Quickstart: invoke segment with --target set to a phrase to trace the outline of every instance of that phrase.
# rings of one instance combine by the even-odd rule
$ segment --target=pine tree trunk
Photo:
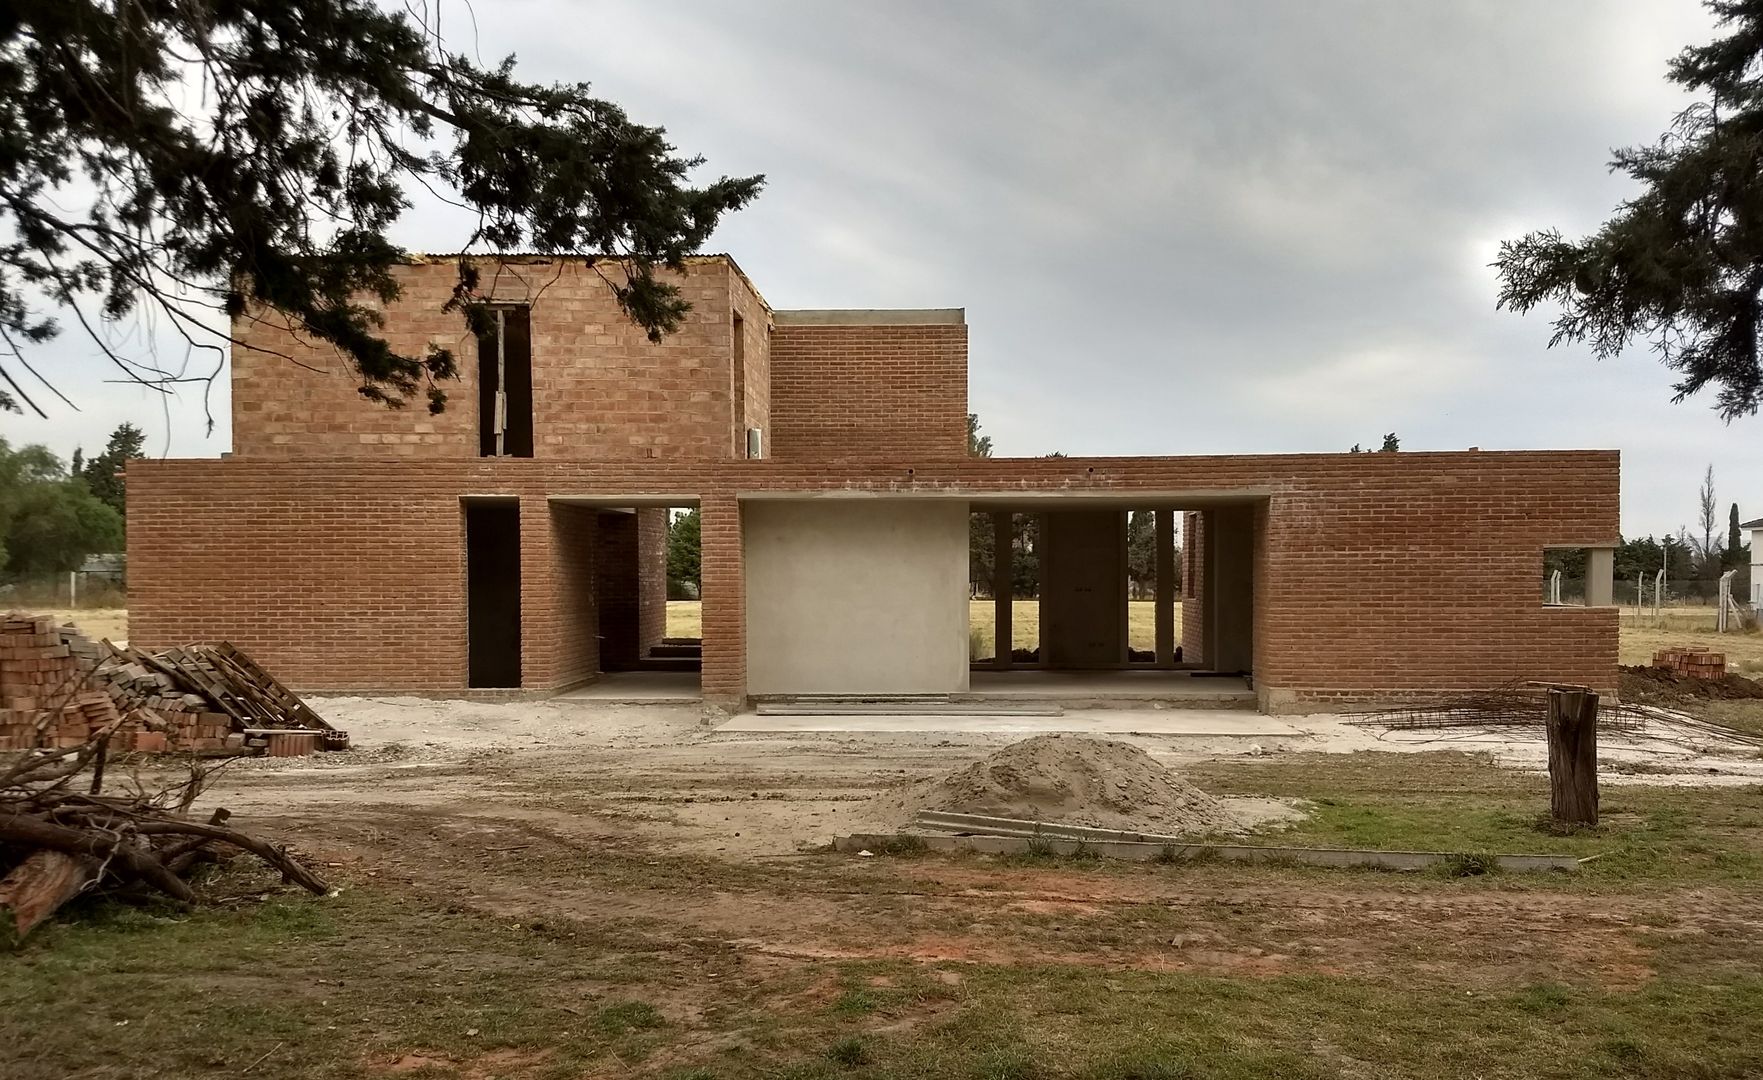
[[[1547,734],[1551,791],[1551,812],[1554,822],[1561,825],[1596,826],[1598,822],[1597,749],[1597,693],[1577,690],[1550,690],[1548,694]]]

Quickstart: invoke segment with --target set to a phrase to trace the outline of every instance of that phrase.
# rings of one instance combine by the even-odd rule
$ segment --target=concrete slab
[[[1019,734],[1142,735],[1260,739],[1305,737],[1306,730],[1282,719],[1253,713],[1200,709],[1131,710],[1127,709],[1067,710],[1061,716],[962,715],[737,715],[717,727],[718,732],[921,733]]]
[[[696,701],[700,699],[700,680],[697,672],[649,671],[630,671],[603,674],[595,683],[555,696],[554,701],[591,701],[606,704]]]
[[[1054,670],[1016,669],[1007,671],[973,670],[970,674],[969,694],[997,694],[1015,697],[1056,697],[1068,695],[1138,695],[1159,697],[1208,696],[1253,692],[1242,677],[1197,675],[1183,670]]]

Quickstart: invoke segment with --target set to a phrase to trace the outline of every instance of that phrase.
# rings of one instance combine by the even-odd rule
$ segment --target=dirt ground
[[[351,734],[357,749],[296,759],[241,759],[218,773],[207,799],[240,811],[296,815],[373,812],[372,808],[561,825],[707,856],[779,856],[827,844],[836,833],[890,831],[899,824],[870,804],[883,791],[967,765],[1023,737],[1009,732],[723,732],[698,706],[610,706],[567,700],[501,703],[346,697],[311,699],[319,713]],[[1546,749],[1538,738],[1508,734],[1375,732],[1333,716],[1290,717],[1291,738],[1109,734],[1139,746],[1170,768],[1263,761],[1280,754],[1468,751],[1525,771],[1546,768]],[[1601,751],[1613,766],[1606,783],[1741,785],[1763,783],[1763,764],[1752,747],[1719,745],[1698,733],[1692,737],[1607,737]],[[1249,827],[1290,819],[1292,808],[1274,799],[1244,797],[1228,800],[1233,813]],[[1117,727],[1116,714],[1071,714],[1074,729],[1100,715]]]
[[[465,703],[395,698],[313,700],[320,713],[351,732],[360,749],[299,759],[242,759],[221,772],[203,802],[231,807],[241,820],[267,822],[344,873],[442,891],[481,909],[522,917],[535,912],[664,923],[672,932],[727,937],[754,955],[811,959],[863,958],[1010,963],[1047,961],[1247,972],[1386,971],[1393,955],[1420,969],[1446,965],[1467,949],[1484,949],[1477,971],[1490,983],[1566,963],[1618,985],[1647,979],[1645,960],[1619,934],[1656,903],[1644,897],[1606,898],[1589,913],[1582,898],[1542,881],[1518,895],[1465,893],[1443,898],[1386,876],[1279,875],[1226,866],[1179,878],[1035,872],[946,860],[861,862],[817,853],[836,833],[893,828],[870,804],[877,793],[970,763],[1020,737],[1008,734],[722,733],[696,707],[606,707],[584,702]],[[1368,732],[1332,717],[1298,718],[1305,734],[1286,740],[1128,737],[1166,765],[1219,778],[1291,757],[1320,773],[1339,761],[1470,750],[1481,760],[1535,769],[1543,751],[1520,736],[1413,738]],[[1759,783],[1763,775],[1754,747],[1674,746],[1682,771],[1611,772],[1608,782],[1652,784]],[[1673,925],[1715,935],[1763,933],[1763,908],[1697,892],[1672,899]],[[1093,934],[1115,939],[1117,910],[1150,904],[1179,925],[1099,943]],[[1304,799],[1243,796],[1228,802],[1272,813],[1267,842],[1278,843],[1278,820],[1303,815]],[[1664,746],[1615,749],[1655,763]],[[679,892],[681,875],[703,885]]]
[[[339,888],[329,900],[279,897],[222,879],[215,913],[45,930],[28,964],[0,977],[0,1045],[9,1008],[36,1048],[0,1052],[0,1073],[22,1076],[238,1075],[268,1054],[284,1076],[733,1077],[1521,1076],[1670,1075],[1718,1053],[1704,1076],[1738,1077],[1763,1060],[1752,1037],[1763,959],[1763,767],[1755,748],[1673,731],[1608,747],[1607,829],[1594,836],[1548,837],[1532,825],[1547,797],[1526,735],[1428,737],[1372,732],[1330,717],[1297,718],[1285,737],[1121,736],[1237,809],[1270,811],[1257,842],[1280,843],[1289,828],[1332,845],[1547,851],[1604,856],[1579,875],[1459,878],[1216,863],[1168,866],[1063,859],[832,855],[822,847],[835,833],[893,826],[871,808],[877,793],[977,761],[1021,734],[723,731],[698,708],[553,701],[492,704],[385,697],[311,699],[359,748],[305,759],[238,759],[219,771],[197,807],[228,806],[236,824],[282,840]],[[1106,1053],[1185,1032],[1210,1040],[1117,1064]],[[299,1008],[213,1012],[242,991]],[[85,1023],[51,1044],[41,1026],[72,1012]],[[1144,1016],[1194,1012],[1168,1033],[1145,1029]],[[1496,1068],[1466,1051],[1502,1039]],[[1610,1070],[1641,1053],[1655,1071]],[[1558,1026],[1573,1053],[1547,1052]],[[202,1040],[171,1038],[202,1023]],[[151,1017],[176,1007],[170,1029]]]

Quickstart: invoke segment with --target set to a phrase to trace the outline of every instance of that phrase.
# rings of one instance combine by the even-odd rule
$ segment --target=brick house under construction
[[[402,271],[403,296],[386,310],[386,335],[403,352],[453,346],[463,369],[444,413],[388,409],[363,399],[341,358],[298,339],[271,315],[238,321],[232,368],[233,453],[224,459],[135,461],[128,466],[131,643],[149,647],[226,637],[300,689],[451,694],[488,690],[550,693],[616,685],[606,673],[692,664],[692,646],[664,645],[666,508],[700,507],[702,516],[701,695],[724,704],[791,695],[1081,695],[1250,705],[1291,713],[1545,678],[1614,690],[1619,616],[1610,603],[1610,555],[1618,536],[1618,455],[1612,451],[973,459],[966,454],[966,328],[961,310],[773,311],[729,257],[695,257],[677,280],[693,307],[680,331],[655,345],[621,315],[599,271],[578,257],[510,256],[481,260],[483,289],[504,329],[476,343],[443,307],[457,275],[453,257],[417,260]],[[998,605],[1000,648],[969,643],[969,526],[978,512],[1008,539],[1012,514],[1039,515],[1040,649],[1030,661],[1012,662],[1010,605]],[[1156,658],[1135,663],[1127,646],[1126,514],[1157,512]],[[1545,606],[1539,588],[1545,548],[1590,548],[1587,606]],[[1177,598],[1174,536],[1180,527],[1183,564]]]

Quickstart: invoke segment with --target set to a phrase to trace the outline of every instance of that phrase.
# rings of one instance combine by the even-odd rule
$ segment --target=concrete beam
[[[818,309],[780,310],[773,313],[774,326],[920,325],[964,325],[964,308],[947,309]]]

